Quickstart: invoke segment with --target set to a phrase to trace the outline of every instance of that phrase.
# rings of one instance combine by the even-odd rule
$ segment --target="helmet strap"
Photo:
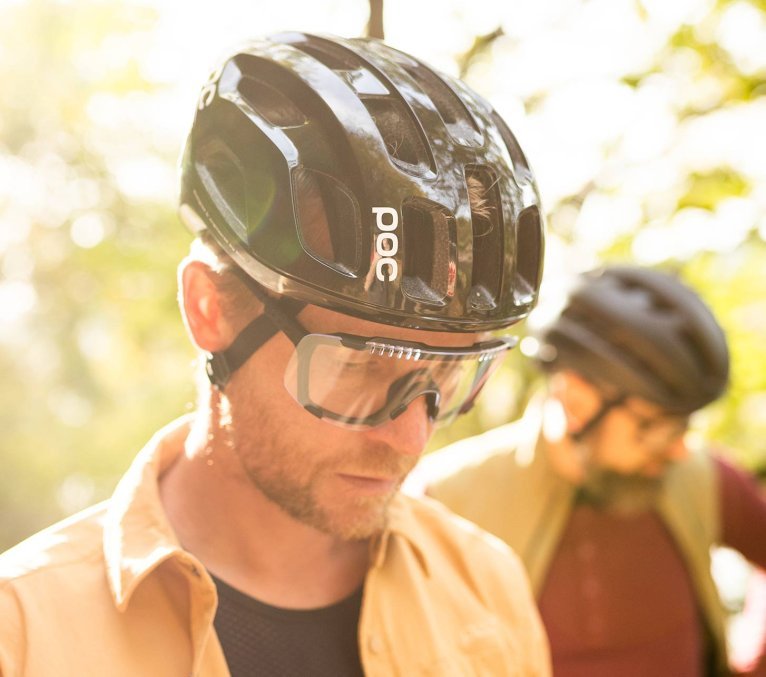
[[[211,383],[220,390],[224,388],[235,371],[245,363],[249,357],[280,330],[265,313],[256,318],[244,328],[229,347],[223,351],[208,353],[206,357],[206,372]]]
[[[289,328],[289,318],[293,318],[305,307],[305,303],[286,298],[277,300],[270,297],[248,276],[246,280],[248,286],[264,305],[264,312],[249,323],[239,334],[228,348],[223,351],[208,353],[206,357],[206,372],[211,383],[221,391],[236,371],[261,347],[271,338],[280,331],[287,333],[290,339],[296,342]]]

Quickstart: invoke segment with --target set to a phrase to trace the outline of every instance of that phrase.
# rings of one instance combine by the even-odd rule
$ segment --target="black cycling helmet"
[[[653,270],[618,265],[583,274],[573,289],[563,310],[543,331],[539,359],[547,370],[573,369],[598,386],[621,395],[642,397],[673,413],[688,414],[716,399],[724,390],[728,381],[729,357],[725,335],[709,309],[695,292],[670,275]]]
[[[223,62],[203,88],[182,160],[181,217],[194,231],[208,230],[217,242],[255,282],[281,295],[378,322],[427,330],[474,331],[499,329],[524,318],[536,302],[542,270],[543,226],[536,181],[514,136],[490,105],[461,82],[438,73],[422,63],[375,40],[330,38],[289,32],[246,44]],[[466,184],[471,176],[485,189],[486,210],[472,212]]]

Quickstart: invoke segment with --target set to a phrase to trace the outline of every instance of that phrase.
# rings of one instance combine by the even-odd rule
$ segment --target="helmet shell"
[[[712,313],[696,293],[673,276],[654,270],[628,266],[615,266],[587,273],[579,277],[562,312],[544,329],[539,357],[547,370],[572,369],[600,387],[649,400],[670,412],[688,414],[718,398],[726,388],[729,371],[729,355],[725,335]]]
[[[207,229],[235,262],[260,284],[277,293],[376,322],[428,330],[471,331],[499,329],[525,317],[536,302],[542,270],[543,221],[535,178],[513,134],[487,102],[461,83],[376,40],[331,38],[290,32],[246,44],[222,62],[203,89],[182,159],[180,216],[195,231]],[[472,213],[466,183],[470,175],[485,187],[490,216],[483,218]]]

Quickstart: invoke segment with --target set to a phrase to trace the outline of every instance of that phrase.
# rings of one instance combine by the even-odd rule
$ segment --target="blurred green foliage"
[[[0,194],[0,241],[5,309],[0,356],[0,407],[3,435],[0,444],[0,550],[63,515],[109,494],[117,477],[154,429],[183,412],[194,396],[190,375],[193,355],[178,318],[174,270],[190,239],[177,222],[171,195],[160,201],[126,195],[118,186],[113,171],[122,158],[135,154],[155,156],[172,170],[177,150],[158,149],[135,128],[97,129],[92,120],[93,102],[108,96],[118,108],[137,96],[155,93],[132,61],[106,65],[107,43],[138,41],[155,21],[153,12],[116,2],[59,3],[37,0],[5,9],[0,20],[0,79],[5,93],[0,101],[0,156],[4,189]],[[34,301],[21,318],[15,318],[7,303],[21,304],[30,293]]]
[[[158,427],[191,408],[194,399],[193,354],[178,316],[174,270],[191,240],[176,218],[171,178],[183,130],[173,139],[145,133],[141,116],[168,89],[147,77],[137,60],[157,22],[156,11],[116,0],[67,2],[29,0],[0,8],[0,253],[2,324],[0,328],[0,414],[3,434],[0,447],[0,550],[51,522],[107,495],[135,453]],[[728,333],[733,355],[732,385],[726,397],[703,412],[694,426],[730,448],[738,461],[752,468],[766,463],[766,244],[755,228],[732,249],[713,252],[701,244],[691,257],[662,264],[674,268],[710,302]],[[702,56],[706,76],[717,80],[719,96],[700,105],[681,106],[679,115],[695,116],[764,94],[763,73],[742,73],[708,31],[705,37],[686,25],[670,38],[656,64],[621,80],[635,87],[664,67],[666,54],[689,49]],[[533,366],[516,351],[473,412],[437,434],[430,448],[515,418],[522,409],[538,378]],[[714,211],[728,198],[748,198],[758,187],[733,168],[691,168],[674,208]],[[566,246],[578,245],[563,212],[579,209],[587,195],[600,187],[589,184],[583,191],[547,205],[552,237]],[[473,64],[503,33],[495,30],[475,39],[467,52],[454,58],[470,82]],[[628,260],[641,226],[630,232],[616,233],[600,253],[605,260]],[[130,181],[137,173],[143,177],[143,190]],[[710,22],[727,2],[711,10]]]
[[[703,237],[689,243],[694,252],[689,256],[664,260],[659,266],[694,287],[711,307],[727,333],[732,360],[731,384],[726,396],[696,415],[691,426],[737,463],[755,472],[766,468],[766,292],[766,216],[761,209],[748,233],[732,248],[711,249]],[[757,8],[761,25],[766,21],[766,3],[731,0],[718,0],[697,24],[682,24],[657,54],[655,62],[642,72],[616,78],[633,88],[673,68],[674,57],[694,53],[700,66],[693,78],[681,78],[677,104],[677,119],[701,118],[766,95],[766,71],[762,68],[744,72],[717,40],[725,11],[735,4]],[[447,429],[439,431],[429,445],[430,450],[520,416],[532,393],[542,385],[542,377],[530,362],[517,353],[504,364],[499,385],[490,383],[477,408]],[[731,199],[746,201],[764,193],[764,185],[754,185],[750,177],[727,165],[687,170],[683,190],[678,196],[668,217],[694,209],[715,213]],[[564,212],[579,211],[588,197],[599,191],[607,194],[614,189],[591,181],[578,192],[562,197],[556,204],[546,205],[549,217],[549,236],[571,248],[571,255],[577,255],[577,234],[572,228],[572,219],[563,217]],[[598,252],[601,263],[635,262],[634,247],[637,236],[650,218],[650,196],[645,196],[643,223],[628,233],[614,232],[609,244]],[[504,32],[499,30],[476,37],[468,51],[459,56],[459,72],[471,82],[472,61],[480,62],[483,54]],[[690,92],[703,79],[710,83],[702,106]],[[525,103],[527,111],[540,105],[545,95],[531,96]],[[517,325],[514,332],[523,336],[526,327]],[[616,156],[616,152],[606,156],[605,165]],[[667,239],[678,236],[668,230]],[[668,186],[668,195],[673,196],[673,186]],[[634,3],[642,12],[643,2]],[[762,207],[763,198],[753,201]],[[724,217],[720,227],[728,227]]]
[[[678,208],[697,207],[713,211],[723,199],[730,197],[742,197],[747,195],[752,188],[740,174],[728,168],[718,168],[712,171],[705,173],[692,172],[688,178],[688,188],[686,192],[678,201]]]

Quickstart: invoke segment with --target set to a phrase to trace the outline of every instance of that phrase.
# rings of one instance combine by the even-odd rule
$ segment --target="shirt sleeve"
[[[0,580],[0,677],[17,677],[23,673],[23,667],[20,656],[25,645],[23,634],[23,623],[17,599],[10,583]]]
[[[745,472],[735,467],[717,455],[715,461],[718,469],[721,512],[722,544],[736,550],[753,563],[766,569],[766,494],[758,485],[755,479]]]

